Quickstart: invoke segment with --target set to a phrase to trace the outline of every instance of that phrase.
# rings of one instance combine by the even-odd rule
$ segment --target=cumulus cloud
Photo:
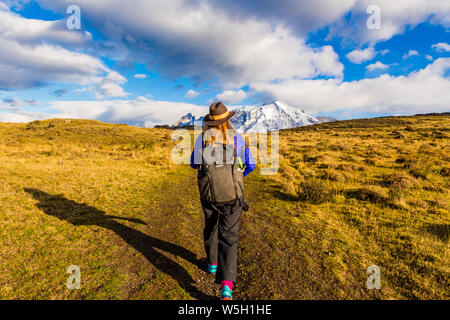
[[[226,104],[233,104],[238,103],[245,99],[248,95],[248,93],[240,89],[238,90],[226,90],[216,96],[215,100],[221,101]],[[212,99],[210,102],[213,103]]]
[[[139,79],[146,79],[147,77],[147,75],[145,74],[136,74],[135,73],[134,78]]]
[[[123,97],[128,95],[121,86],[128,80],[116,71],[111,71],[104,77],[93,80],[94,86],[94,92],[98,98],[103,99],[101,98],[116,97]]]
[[[43,112],[27,111],[24,107],[40,105],[38,101],[30,99],[28,100],[26,99],[24,100],[13,97],[7,97],[0,101],[0,122],[30,122],[28,121],[47,119],[53,117],[52,115]]]
[[[323,75],[342,78],[343,68],[338,56],[330,46],[312,48],[305,43],[305,38],[293,31],[290,25],[280,20],[282,14],[277,14],[274,20],[266,19],[270,10],[247,15],[241,7],[246,5],[235,2],[226,10],[221,10],[223,4],[214,1],[158,0],[151,1],[135,0],[124,6],[121,0],[81,0],[77,2],[87,14],[83,17],[113,41],[126,44],[133,61],[147,62],[151,68],[157,68],[166,75],[174,78],[187,76],[194,82],[201,82],[215,78],[224,89],[234,89],[255,81],[271,81],[275,79],[308,78]],[[311,13],[307,13],[294,1],[278,2],[270,1],[272,8],[285,7],[281,12],[287,12],[295,6],[297,14],[323,16],[326,22],[329,14],[320,10],[325,4],[339,17],[354,1],[342,1],[345,5],[328,0],[315,2],[307,1],[302,3],[311,8]],[[41,4],[48,8],[61,12],[72,2],[63,0],[52,1],[40,0]],[[235,11],[233,5],[237,6]]]
[[[406,59],[413,56],[418,56],[420,55],[418,51],[414,50],[409,50],[408,52],[403,55],[403,59]]]
[[[0,102],[0,110],[5,111],[13,111],[18,112],[22,110],[24,106],[34,106],[39,104],[39,102],[35,100],[31,99],[22,100],[17,98],[6,97],[1,101]]]
[[[409,114],[448,111],[450,98],[450,80],[447,75],[450,68],[450,58],[439,58],[425,68],[411,73],[407,76],[392,76],[385,73],[379,77],[348,82],[344,82],[339,79],[321,79],[317,80],[295,79],[274,83],[268,82],[261,82],[253,84],[250,89],[253,94],[261,94],[265,96],[280,99],[292,105],[300,107],[311,113],[339,111],[342,115],[354,114],[359,115],[367,112]],[[0,112],[0,121],[27,121],[57,117],[70,118],[95,119],[108,122],[150,126],[158,124],[172,124],[183,115],[190,112],[197,116],[206,114],[208,110],[207,106],[201,106],[192,104],[150,100],[144,96],[131,100],[75,101],[55,101],[50,104],[51,113],[40,113],[26,111],[22,109],[14,113],[10,110],[3,108],[4,112]],[[0,102],[0,106],[15,104],[23,104],[12,99]]]
[[[0,29],[2,32],[2,37],[12,39],[21,44],[26,45],[38,45],[44,42],[73,47],[81,47],[85,48],[92,44],[92,37],[90,33],[86,31],[76,30],[68,30],[64,20],[51,21],[47,21],[35,19],[26,19],[21,16],[10,11],[8,7],[4,5],[0,7]]]
[[[365,79],[357,81],[343,82],[337,79],[321,80],[293,80],[281,82],[275,84],[265,83],[258,83],[251,86],[252,91],[271,97],[276,97],[292,105],[299,106],[312,113],[337,111],[349,111],[359,114],[367,112],[412,114],[426,112],[441,112],[448,111],[450,98],[450,80],[446,74],[450,68],[450,58],[440,58],[425,68],[411,73],[407,76],[393,76],[384,74],[376,78]]]
[[[347,59],[354,63],[359,64],[363,62],[371,60],[375,57],[376,53],[373,47],[369,47],[363,50],[357,49],[350,52],[346,55]]]
[[[227,1],[215,0],[208,1],[213,3],[217,9],[226,11],[237,19],[250,17],[256,17],[272,22],[270,23],[281,24],[288,26],[298,34],[303,35],[307,32],[315,30],[339,19],[345,15],[355,4],[356,0],[342,0],[338,1],[334,0],[285,0],[281,1],[277,0],[231,0]]]
[[[432,23],[441,25],[447,28],[450,28],[450,2],[438,0],[399,0],[395,1],[389,0],[357,0],[350,10],[351,14],[350,19],[342,18],[338,20],[330,26],[330,37],[337,36],[352,40],[358,43],[367,43],[374,44],[377,42],[387,40],[398,34],[402,34],[409,27],[413,27],[423,22],[428,21]],[[378,6],[381,14],[381,28],[370,30],[366,24],[370,14],[367,14],[367,8],[372,5]]]
[[[189,112],[197,116],[206,114],[208,110],[206,106],[200,106],[192,104],[175,102],[161,101],[154,101],[141,96],[133,100],[115,100],[93,101],[55,101],[50,104],[51,109],[59,114],[63,114],[69,118],[94,119],[107,122],[118,123],[125,123],[133,125],[141,125],[145,123],[148,127],[160,124],[173,124],[182,116]]]
[[[384,64],[379,61],[376,61],[378,62],[366,66],[366,68],[368,71],[383,70],[388,69],[389,67],[389,66]]]
[[[124,123],[132,125],[141,125],[152,126],[160,124],[173,124],[182,116],[190,112],[196,116],[205,115],[209,109],[205,106],[177,102],[159,101],[154,101],[142,96],[135,99],[127,100],[77,101],[54,101],[49,104],[48,112],[44,112],[28,111],[21,108],[17,110],[11,110],[1,107],[6,105],[0,101],[0,122],[25,122],[55,118],[92,119],[113,123]]]
[[[28,122],[36,120],[43,120],[53,118],[64,118],[64,115],[41,113],[39,112],[29,112],[22,110],[15,112],[0,112],[0,122],[15,122],[17,123]]]
[[[332,47],[313,48],[305,44],[306,33],[328,25],[331,30],[330,35],[352,39],[360,43],[372,43],[369,49],[356,51],[348,59],[361,63],[374,57],[373,44],[403,32],[407,26],[413,26],[426,20],[450,27],[450,5],[449,1],[405,0],[394,1],[386,0],[315,0],[287,0],[283,1],[269,0],[230,1],[208,0],[174,0],[169,2],[162,0],[132,0],[124,7],[121,0],[81,0],[77,3],[83,8],[84,18],[94,27],[102,32],[117,46],[128,49],[128,56],[122,56],[123,61],[138,61],[147,63],[149,67],[161,70],[164,74],[174,78],[187,76],[196,83],[216,78],[225,90],[234,89],[253,82],[312,78],[318,76],[342,77],[343,66]],[[382,17],[382,26],[380,30],[369,30],[366,26],[367,14],[366,10],[369,5],[380,6]],[[62,13],[72,1],[68,0],[38,0],[41,6]]]
[[[92,36],[84,31],[67,31],[61,21],[43,21],[24,18],[10,11],[6,5],[0,2],[0,88],[11,89],[29,88],[52,82],[67,82],[84,86],[74,91],[92,91],[98,99],[128,96],[122,87],[126,81],[123,76],[107,67],[98,57],[106,54],[121,65],[145,62],[149,68],[171,78],[187,77],[194,84],[215,80],[214,87],[223,91],[215,97],[227,103],[238,103],[251,94],[259,94],[283,100],[294,105],[301,105],[312,112],[345,109],[366,111],[385,110],[398,112],[431,108],[442,109],[448,91],[448,76],[440,71],[448,69],[448,60],[438,59],[425,69],[403,76],[394,77],[386,74],[375,78],[349,82],[342,82],[344,67],[332,46],[314,46],[305,41],[308,32],[327,26],[330,31],[329,36],[356,41],[358,49],[345,55],[349,61],[359,64],[372,60],[379,54],[386,54],[387,50],[376,52],[374,48],[376,43],[402,33],[409,27],[425,21],[450,27],[450,5],[449,1],[419,0],[341,0],[287,0],[283,1],[271,0],[226,1],[212,0],[131,0],[124,6],[122,0],[78,0],[84,20],[94,29],[106,36],[106,40],[92,47]],[[153,101],[142,97],[134,100],[88,101],[51,103],[57,114],[122,122],[146,120],[150,123],[173,122],[179,117],[171,107],[178,107],[184,112],[195,105]],[[378,5],[381,10],[381,30],[369,30],[366,26],[367,15],[366,10],[369,5]],[[72,0],[38,0],[40,6],[63,14]],[[366,67],[368,71],[386,70],[387,66],[378,61]],[[438,43],[432,47],[438,52],[448,52],[448,43]],[[186,93],[186,98],[198,97],[198,92],[191,90]],[[250,93],[240,90],[244,85],[249,85]],[[417,97],[421,93],[430,98]],[[156,112],[159,107],[168,108]],[[438,89],[444,92],[438,96]],[[76,111],[68,111],[69,106]],[[30,113],[22,113],[25,118]]]
[[[44,85],[51,82],[61,82],[92,86],[96,91],[96,95],[103,96],[110,94],[114,97],[123,94],[117,86],[123,84],[124,78],[112,71],[97,58],[70,48],[87,46],[91,39],[90,33],[80,31],[69,31],[61,21],[47,21],[24,18],[17,14],[12,12],[5,6],[0,6],[0,88],[7,89],[24,89]]]
[[[439,52],[450,52],[450,45],[446,43],[441,43],[443,42],[432,45],[432,48]]]

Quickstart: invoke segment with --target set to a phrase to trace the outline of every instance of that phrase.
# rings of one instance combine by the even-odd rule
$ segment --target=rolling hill
[[[449,203],[450,175],[449,116],[386,117],[384,118],[323,123],[280,132],[280,167],[277,176],[260,175],[259,166],[246,179],[246,197],[251,209],[241,217],[240,227],[238,280],[234,294],[235,299],[449,299],[450,276],[449,238],[450,220]],[[204,270],[202,235],[203,217],[198,197],[195,172],[187,165],[175,165],[170,160],[171,151],[176,142],[171,140],[172,130],[152,128],[139,128],[95,121],[54,119],[23,124],[0,123],[0,299],[216,299],[218,289]],[[81,290],[66,289],[67,269],[72,264],[81,268]],[[381,270],[381,290],[367,290],[367,268],[376,264]]]

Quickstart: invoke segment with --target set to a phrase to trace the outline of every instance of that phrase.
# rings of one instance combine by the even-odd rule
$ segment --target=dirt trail
[[[301,235],[285,221],[277,216],[271,216],[256,209],[253,209],[243,215],[240,222],[238,269],[238,279],[234,292],[235,299],[309,299],[332,298],[331,294],[327,288],[323,288],[320,268],[307,268],[311,261],[305,257],[305,252],[300,252],[296,241]],[[219,293],[218,286],[214,284],[214,277],[209,275],[205,272],[206,264],[202,240],[203,216],[197,194],[195,172],[182,169],[168,175],[162,185],[157,210],[152,209],[149,215],[150,233],[152,237],[175,244],[192,253],[192,259],[177,259],[175,255],[168,254],[188,271],[194,282],[190,285],[179,283],[193,298],[204,299],[216,299]],[[247,184],[247,199],[251,205],[261,201],[261,191],[254,188],[251,182]],[[171,274],[177,270],[171,270],[167,273]]]
[[[277,200],[262,176],[256,173],[246,178],[246,198],[251,207],[249,212],[244,213],[240,221],[238,255],[238,278],[234,290],[234,299],[333,299],[340,298],[359,299],[376,298],[364,289],[365,279],[365,270],[361,268],[362,272],[349,270],[344,280],[332,272],[329,265],[330,258],[324,251],[323,242],[330,239],[329,220],[303,218],[301,226],[294,223],[293,216],[301,214],[299,207],[283,206],[286,200]],[[219,287],[214,282],[214,277],[206,273],[206,263],[202,237],[204,222],[196,182],[196,172],[188,167],[178,167],[166,173],[159,190],[152,195],[154,204],[148,213],[148,228],[145,233],[153,239],[149,242],[161,256],[162,262],[151,257],[155,252],[150,252],[148,260],[161,271],[171,276],[191,299],[218,299]]]
[[[179,284],[193,299],[217,299],[219,292],[219,288],[214,282],[214,277],[206,272],[207,263],[205,257],[202,240],[203,218],[196,188],[195,172],[187,170],[179,170],[168,174],[161,186],[156,208],[152,208],[149,212],[149,233],[154,237],[178,246],[184,250],[186,254],[180,254],[178,259],[174,253],[173,255],[174,250],[166,250],[165,254],[176,261],[181,267],[188,271],[193,281]],[[178,271],[172,270],[167,273],[172,274]]]

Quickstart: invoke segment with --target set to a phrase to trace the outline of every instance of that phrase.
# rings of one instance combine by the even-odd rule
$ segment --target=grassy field
[[[274,176],[261,175],[258,167],[246,180],[246,197],[251,209],[241,218],[240,227],[238,280],[234,294],[235,299],[450,299],[450,278],[449,233],[450,117],[423,116],[344,121],[304,127],[280,132],[280,171]],[[171,141],[172,130],[139,128],[81,120],[50,120],[24,124],[0,124],[0,299],[215,299],[218,289],[204,270],[202,235],[203,220],[196,183],[196,172],[186,165],[174,165],[170,159],[171,151],[176,142]],[[70,290],[66,288],[67,268],[72,264],[81,268],[81,290]],[[367,268],[376,264],[381,270],[381,290],[370,290],[366,288]]]

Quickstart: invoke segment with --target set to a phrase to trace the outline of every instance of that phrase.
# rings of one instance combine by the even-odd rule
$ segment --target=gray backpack
[[[202,148],[202,165],[200,169],[198,180],[198,184],[201,200],[206,203],[213,205],[233,204],[236,200],[243,200],[244,192],[243,172],[244,168],[235,148],[234,145],[227,145],[215,142],[207,146]]]

